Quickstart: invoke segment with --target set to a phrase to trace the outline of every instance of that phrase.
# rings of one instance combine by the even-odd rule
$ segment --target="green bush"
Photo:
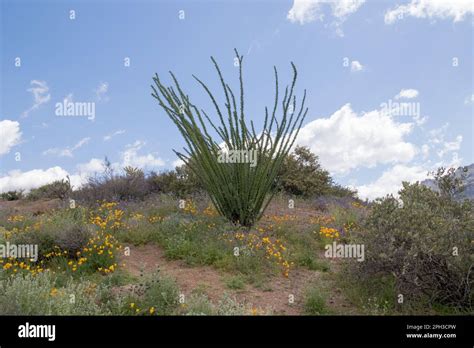
[[[235,289],[240,290],[245,288],[245,280],[243,276],[241,275],[234,275],[236,276],[231,276],[226,278],[225,281],[226,286],[230,289]]]
[[[202,192],[202,185],[194,173],[186,165],[178,166],[173,170],[160,173],[152,172],[146,174],[143,170],[129,166],[125,167],[119,172],[115,172],[107,158],[104,159],[104,171],[89,178],[87,183],[78,190],[74,191],[73,197],[82,202],[93,204],[99,201],[143,201],[152,194],[172,194],[179,197],[185,197]]]
[[[472,272],[473,265],[472,244],[474,237],[474,201],[457,202],[452,195],[445,193],[457,191],[452,188],[439,193],[417,183],[413,184],[404,183],[398,200],[390,196],[377,200],[361,230],[354,240],[365,245],[365,262],[354,263],[355,270],[360,278],[366,280],[371,277],[394,275],[398,293],[403,294],[405,299],[414,302],[425,299],[432,304],[448,305],[467,310],[472,309],[473,301],[472,286],[474,278]]]
[[[304,310],[306,314],[311,315],[322,315],[328,313],[326,302],[326,298],[325,294],[323,294],[319,288],[313,286],[308,289],[305,294],[304,301]]]
[[[111,167],[111,165],[106,158],[104,162],[104,172],[90,177],[85,185],[78,190],[74,192],[73,197],[80,201],[93,204],[99,201],[109,201],[107,202],[118,201],[142,200],[148,195],[149,191],[148,186],[144,172],[138,168],[134,168],[129,166],[124,168],[121,173],[115,173]]]
[[[61,179],[63,180],[57,180],[49,184],[44,185],[30,191],[27,198],[31,200],[46,199],[64,199],[70,196],[72,189],[69,178],[67,180]]]
[[[329,172],[323,169],[320,164],[316,155],[312,153],[308,147],[298,146],[285,159],[280,170],[280,180],[277,185],[277,189],[288,194],[306,197],[316,197],[325,195],[344,196],[353,196],[354,192],[350,190],[334,184]]]
[[[167,171],[158,174],[153,172],[146,178],[151,192],[158,193],[170,193],[180,197],[186,197],[201,192],[203,187],[198,177],[192,171],[188,165],[184,164],[175,168],[175,170]]]
[[[148,276],[140,275],[139,283],[129,288],[125,293],[117,293],[113,298],[108,300],[108,305],[115,314],[126,315],[172,315],[178,310],[179,302],[179,290],[175,281],[170,278],[161,276],[157,270]]]
[[[310,149],[306,147],[297,146],[293,152],[286,157],[281,168],[280,175],[279,189],[293,195],[309,197],[316,196],[320,196],[326,193],[331,183],[331,179],[329,174],[326,170],[322,169],[318,161],[318,157],[310,151]]]
[[[249,315],[253,312],[252,308],[244,303],[240,303],[234,298],[227,293],[224,294],[217,304],[211,303],[207,295],[200,293],[192,293],[189,299],[183,307],[186,310],[182,311],[187,315],[219,315],[223,316],[232,315]],[[268,310],[259,310],[258,314],[268,315],[272,312]]]
[[[214,315],[215,311],[214,307],[205,294],[191,294],[185,306],[185,315]]]
[[[151,278],[144,283],[144,295],[139,304],[144,308],[149,308],[154,307],[158,315],[169,315],[174,313],[179,303],[179,293],[177,285],[172,279],[159,276],[156,272]]]
[[[13,234],[10,242],[18,244],[37,244],[40,255],[44,255],[57,250],[58,248],[63,251],[66,251],[68,256],[75,256],[77,252],[85,247],[89,239],[94,234],[94,229],[91,225],[85,224],[83,220],[74,218],[74,214],[79,211],[79,207],[78,210],[73,210],[69,213],[58,214],[53,216],[50,220],[46,220],[37,231],[25,232]]]
[[[0,198],[3,200],[10,201],[18,200],[22,199],[24,195],[22,190],[14,190],[16,191],[12,191],[4,192],[0,194]]]
[[[44,272],[35,276],[27,275],[19,275],[7,278],[0,283],[0,315],[92,315],[109,314],[104,312],[98,304],[98,293],[95,284],[87,282],[75,283],[70,279],[64,287],[56,288],[55,279],[53,275],[49,272]]]

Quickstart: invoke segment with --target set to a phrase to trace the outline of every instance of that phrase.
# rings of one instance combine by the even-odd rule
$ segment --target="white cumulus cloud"
[[[361,167],[373,167],[380,163],[384,164],[391,163],[406,163],[413,159],[417,151],[415,146],[403,138],[411,132],[413,123],[397,123],[392,117],[377,110],[372,111],[359,115],[351,109],[350,104],[346,104],[328,118],[320,118],[306,124],[301,130],[298,136],[297,143],[309,147],[313,153],[318,155],[323,166],[333,173],[338,174],[345,174],[349,171]]]
[[[462,21],[468,14],[472,14],[474,8],[472,0],[413,0],[409,3],[404,5],[399,5],[394,8],[387,11],[384,18],[386,24],[391,24],[408,16],[417,18],[442,19],[451,19],[455,22]]]
[[[7,120],[2,120],[0,123],[0,156],[9,153],[12,147],[19,144],[21,140],[22,133],[20,130],[20,126],[19,122],[15,121]]]
[[[7,175],[0,177],[0,192],[4,192],[14,190],[23,190],[28,191],[30,190],[52,182],[56,180],[66,179],[68,172],[59,166],[55,166],[46,170],[38,169],[23,172],[19,170],[10,171]],[[80,185],[80,178],[76,176],[72,176],[70,177],[72,185]]]
[[[416,98],[419,94],[418,90],[414,89],[402,89],[395,97],[395,99],[409,99]]]
[[[150,169],[156,167],[165,165],[165,161],[160,158],[156,157],[151,153],[144,155],[137,154],[141,148],[142,149],[145,144],[145,142],[137,140],[135,143],[127,145],[125,151],[122,152],[122,167],[128,166],[137,167],[143,169]]]
[[[105,168],[105,164],[103,160],[96,158],[92,158],[89,162],[85,163],[78,164],[77,167],[80,176],[89,176],[95,174],[103,173]]]
[[[350,67],[352,72],[362,71],[364,68],[364,66],[358,61],[352,61]]]
[[[336,28],[336,33],[340,36],[344,36],[341,27],[342,23],[347,19],[347,17],[354,13],[364,4],[365,0],[341,0],[337,1],[331,0],[294,0],[293,4],[287,15],[287,19],[294,23],[304,24],[312,22],[317,20],[322,21],[324,20],[324,15],[322,11],[322,5],[327,5],[331,7],[331,12],[334,19],[331,25]]]
[[[370,200],[390,194],[397,196],[397,192],[402,188],[402,182],[405,181],[412,183],[418,181],[422,181],[427,179],[428,169],[420,165],[410,166],[402,164],[398,164],[383,172],[383,173],[379,178],[370,184],[357,186],[358,196],[363,199],[368,199]]]
[[[185,164],[185,162],[179,158],[177,159],[172,162],[172,167],[175,168],[181,166]]]

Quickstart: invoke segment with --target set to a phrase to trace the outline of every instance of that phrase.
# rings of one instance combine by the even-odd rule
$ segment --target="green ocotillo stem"
[[[220,107],[214,95],[203,81],[193,75],[193,77],[209,96],[220,123],[215,124],[207,113],[190,102],[189,96],[183,92],[175,75],[170,72],[174,86],[164,86],[157,74],[153,77],[152,96],[157,99],[160,106],[174,123],[182,135],[187,146],[183,152],[174,151],[180,159],[186,163],[201,180],[218,212],[231,221],[250,228],[261,216],[273,196],[271,191],[283,161],[293,145],[308,111],[305,107],[306,90],[300,104],[299,112],[296,112],[297,101],[294,92],[297,76],[296,66],[292,62],[293,77],[291,85],[286,87],[283,100],[279,109],[279,83],[277,70],[274,66],[275,84],[275,97],[271,115],[266,107],[263,128],[258,135],[251,120],[249,127],[245,118],[244,101],[244,88],[242,67],[243,57],[235,50],[239,65],[239,100],[226,82],[217,62],[212,56],[211,59],[218,75],[225,99],[224,108]],[[255,151],[257,163],[254,167],[247,163],[220,163],[218,159],[222,143],[230,150]],[[213,129],[219,142],[208,131]],[[280,120],[276,117],[279,111],[281,115]],[[225,118],[222,109],[227,114]]]

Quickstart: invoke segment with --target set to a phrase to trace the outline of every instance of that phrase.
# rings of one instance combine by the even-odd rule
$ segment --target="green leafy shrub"
[[[185,184],[180,182],[176,173],[177,172],[170,170],[172,171],[165,171],[159,174],[152,172],[148,178],[148,183],[151,191],[159,193],[172,193],[176,194],[180,191],[179,195],[183,193],[183,191],[188,191],[184,188],[178,188],[182,185],[184,186]]]
[[[240,290],[245,288],[245,280],[243,276],[241,275],[234,275],[236,276],[231,276],[226,278],[225,281],[226,286],[230,289],[236,289]]]
[[[143,201],[152,194],[172,194],[179,197],[185,197],[202,192],[202,186],[199,180],[187,165],[178,166],[174,170],[158,173],[154,172],[146,173],[143,170],[129,166],[123,168],[120,172],[116,172],[107,158],[104,161],[104,171],[88,178],[88,182],[78,190],[74,191],[73,196],[80,201],[91,204],[101,201]]]
[[[326,296],[321,291],[318,287],[313,286],[308,289],[305,294],[304,301],[304,305],[303,303],[305,313],[309,315],[322,315],[328,313],[326,302]]]
[[[150,192],[159,193],[166,193],[173,194],[179,197],[186,197],[201,192],[203,189],[201,182],[192,170],[185,164],[176,167],[175,170],[167,171],[158,174],[153,172],[146,178],[149,186]]]
[[[403,295],[409,302],[425,299],[432,304],[437,303],[457,307],[465,310],[472,309],[473,301],[472,287],[473,283],[473,269],[472,240],[474,240],[474,201],[457,202],[451,193],[456,192],[455,188],[451,187],[440,192],[436,192],[422,185],[404,183],[398,200],[390,196],[378,200],[374,205],[361,231],[357,233],[356,241],[365,245],[366,261],[353,264],[360,279],[367,279],[371,277],[393,275],[398,293]]]
[[[215,315],[215,309],[211,302],[210,302],[208,297],[204,294],[190,294],[189,299],[185,305],[185,311],[184,311],[186,315],[195,315],[193,316],[202,315]]]
[[[31,200],[46,199],[64,199],[70,196],[72,189],[69,178],[68,176],[67,180],[61,179],[62,180],[57,180],[49,184],[44,185],[30,191],[27,198]]]
[[[298,146],[284,160],[280,170],[280,180],[276,186],[279,190],[292,195],[307,197],[316,197],[325,195],[346,196],[353,196],[354,192],[350,190],[334,184],[329,172],[323,169],[320,164],[316,155],[312,153],[308,147]]]
[[[3,200],[10,201],[19,200],[23,198],[24,197],[23,192],[22,190],[16,190],[12,191],[4,192],[0,194],[0,198]]]
[[[154,230],[154,226],[146,222],[142,222],[134,224],[133,228],[119,229],[114,233],[115,237],[122,243],[128,243],[136,246],[143,245],[153,241],[155,232]]]
[[[140,301],[141,308],[149,308],[154,307],[158,315],[170,315],[175,311],[179,303],[179,291],[175,282],[170,278],[159,276],[159,274],[155,273],[148,279],[143,282],[140,289],[145,293]]]
[[[187,302],[183,307],[183,313],[187,315],[220,315],[222,316],[259,314],[268,315],[272,314],[270,310],[258,310],[244,303],[239,303],[235,298],[231,297],[228,293],[224,293],[221,299],[215,305],[211,302],[206,294],[200,293],[192,293]]]
[[[94,232],[94,228],[80,220],[76,221],[71,216],[67,217],[63,215],[59,214],[49,221],[45,221],[37,231],[25,232],[13,234],[10,242],[18,244],[37,244],[40,255],[44,255],[59,249],[67,252],[67,255],[73,256],[87,245],[88,241]]]
[[[178,310],[179,302],[179,290],[175,281],[170,278],[161,276],[158,269],[148,276],[140,275],[139,284],[133,286],[127,290],[125,294],[121,293],[116,294],[114,298],[110,299],[108,306],[111,307],[113,312],[117,314],[128,315],[172,315]]]
[[[218,230],[209,229],[207,225],[201,221],[187,222],[181,222],[179,216],[174,216],[160,224],[156,229],[155,239],[160,245],[164,247],[166,256],[171,259],[184,259],[188,264],[199,265],[210,265],[219,263],[219,262],[232,256],[232,248],[224,243]]]
[[[65,287],[56,288],[55,277],[49,272],[45,272],[35,276],[27,275],[19,275],[7,278],[0,283],[0,315],[92,315],[109,314],[104,312],[98,303],[98,290],[94,284],[85,281],[80,283],[75,283],[72,279],[68,280]]]

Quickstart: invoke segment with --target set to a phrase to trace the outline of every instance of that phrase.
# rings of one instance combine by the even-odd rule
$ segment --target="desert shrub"
[[[88,182],[78,190],[74,191],[74,198],[85,203],[95,203],[98,201],[118,201],[143,200],[149,193],[148,184],[144,172],[140,169],[129,166],[123,168],[122,172],[116,174],[107,158],[104,161],[104,172],[96,174],[88,178]]]
[[[185,193],[193,193],[200,192],[204,190],[202,183],[198,176],[194,173],[189,165],[183,164],[175,168],[176,175],[178,179],[180,184],[178,187],[178,194],[180,189]],[[191,159],[191,163],[193,163],[195,159]]]
[[[178,288],[176,284],[172,279],[164,277],[160,277],[158,278],[154,278],[144,286],[148,286],[142,301],[141,301],[143,308],[148,308],[155,307],[157,314],[164,315],[169,315],[173,313],[178,305],[179,297],[179,293]]]
[[[154,235],[152,239],[162,246],[165,252],[165,256],[170,259],[180,259],[191,265],[211,265],[219,269],[242,274],[249,283],[259,282],[267,271],[277,273],[283,269],[273,260],[268,259],[264,249],[254,250],[248,246],[245,240],[236,240],[233,230],[234,226],[225,224],[218,220],[214,220],[214,225],[209,225],[206,219],[200,220],[185,220],[179,215],[173,215],[154,227]],[[239,246],[239,256],[234,256],[234,249]]]
[[[179,185],[178,181],[179,181],[175,171],[165,171],[158,174],[159,173],[152,172],[147,179],[149,187],[150,187],[150,191],[157,193],[175,193]]]
[[[328,309],[326,303],[326,294],[322,292],[319,288],[315,286],[311,286],[311,287],[307,289],[304,295],[304,301],[303,305],[305,313],[309,315],[319,315],[328,314]]]
[[[428,173],[434,178],[430,180],[434,183],[434,190],[439,192],[442,196],[447,197],[456,198],[460,197],[462,193],[466,187],[466,179],[468,171],[468,167],[460,167],[457,171],[455,168],[451,168],[440,167],[438,170]]]
[[[359,308],[364,314],[371,315],[404,314],[409,314],[413,307],[413,314],[425,314],[429,312],[420,308],[424,305],[419,303],[409,304],[403,304],[403,308],[396,300],[397,296],[396,281],[394,275],[387,275],[372,277],[365,277],[362,282],[358,274],[350,273],[351,269],[343,268],[341,272],[336,275],[336,280],[340,288],[344,289],[344,293],[348,300]]]
[[[223,297],[219,300],[215,312],[216,315],[242,315],[249,314],[250,310],[246,305],[237,301],[236,298],[232,297],[226,293],[224,293]]]
[[[154,194],[149,197],[143,204],[138,204],[134,210],[141,211],[148,216],[161,216],[163,217],[177,212],[179,208],[176,198],[170,195],[166,194]]]
[[[44,221],[38,229],[34,231],[13,234],[11,238],[11,243],[22,244],[37,244],[40,256],[59,250],[66,251],[67,255],[74,255],[87,245],[88,241],[95,231],[90,225],[85,224],[81,219],[75,220],[71,215],[67,216],[59,214],[59,216],[54,216],[48,220]]]
[[[452,188],[441,193],[433,191],[422,185],[404,183],[398,200],[391,196],[377,200],[356,239],[358,243],[365,243],[365,262],[359,262],[355,266],[358,276],[366,280],[371,277],[393,275],[398,293],[403,294],[406,299],[414,301],[425,298],[430,304],[438,303],[465,309],[472,308],[473,302],[472,286],[473,282],[473,274],[472,241],[474,237],[474,206],[472,201],[457,202],[449,192],[455,192]]]
[[[184,306],[186,316],[187,315],[214,315],[215,311],[214,307],[205,294],[191,294],[187,302]]]
[[[334,219],[333,223],[336,228],[340,233],[343,240],[347,240],[351,237],[352,232],[360,227],[360,222],[364,220],[368,213],[367,209],[365,209],[355,201],[347,208],[340,207],[342,206],[333,205],[328,209],[330,214]]]
[[[93,229],[87,226],[75,224],[65,225],[59,230],[55,234],[55,243],[61,250],[66,251],[71,255],[75,254],[83,248],[87,243],[92,234]]]
[[[0,315],[94,315],[105,314],[98,303],[98,293],[95,284],[87,282],[76,283],[72,279],[68,280],[64,287],[57,288],[55,282],[55,277],[49,272],[45,272],[35,276],[29,275],[17,275],[4,280],[0,284]]]
[[[184,164],[176,167],[175,170],[167,171],[158,174],[153,172],[146,178],[151,192],[173,194],[179,197],[186,197],[201,192],[203,187],[199,179],[188,165]]]
[[[319,230],[319,224],[318,227],[303,228],[295,229],[294,223],[286,226],[278,226],[276,232],[276,236],[281,239],[284,239],[287,245],[289,257],[289,261],[300,267],[306,267],[311,270],[316,270],[325,272],[329,270],[329,265],[327,260],[321,259],[318,254],[318,250],[322,250],[322,241],[318,238],[314,237],[319,235],[314,232]]]
[[[80,192],[79,197],[86,196],[89,202],[102,201],[122,201],[138,199],[143,199],[147,193],[147,187],[144,178],[125,176],[115,176],[111,178],[101,178],[97,177],[90,178],[86,185]]]
[[[230,289],[236,289],[240,290],[245,288],[245,280],[243,276],[241,275],[236,275],[232,276],[226,277],[225,282],[226,286]]]
[[[68,176],[67,180],[61,179],[62,180],[57,180],[51,183],[44,185],[32,190],[28,193],[27,198],[31,200],[46,199],[64,199],[70,196],[72,189],[69,178]]]
[[[38,245],[38,260],[8,260],[4,267],[11,274],[18,272],[35,274],[46,269],[60,270],[66,274],[78,278],[85,274],[92,274],[98,271],[105,274],[114,272],[117,267],[116,253],[123,248],[111,232],[93,225],[100,224],[95,216],[93,224],[89,222],[89,211],[81,206],[74,209],[58,210],[39,217],[28,223],[20,216],[13,216],[15,224],[24,224],[20,226],[16,226],[9,230],[1,231],[0,238],[6,238],[11,244],[24,245]]]
[[[297,146],[292,153],[288,154],[282,164],[279,175],[280,179],[277,185],[277,189],[286,193],[298,196],[309,197],[317,197],[325,195],[344,196],[353,196],[354,192],[346,188],[334,184],[329,172],[323,169],[320,164],[316,155],[312,153],[308,147]]]
[[[133,286],[129,289],[127,294],[118,294],[111,302],[115,304],[113,310],[116,314],[135,315],[172,315],[177,311],[179,304],[179,290],[175,281],[167,277],[161,276],[158,269],[148,276],[140,275],[139,284]]]
[[[22,199],[24,195],[22,190],[13,190],[15,191],[10,191],[4,192],[0,194],[0,198],[3,200],[10,201],[18,200]]]
[[[334,182],[333,182],[329,188],[328,187],[326,195],[331,195],[337,197],[355,197],[357,193],[357,191],[352,189],[348,187],[345,187],[341,185]]]
[[[118,229],[114,234],[119,241],[123,243],[128,243],[136,246],[143,245],[153,241],[155,232],[154,226],[150,224],[146,221],[135,224],[132,228],[128,228]]]
[[[12,214],[12,212],[8,212],[0,211],[0,215],[2,218],[1,224],[6,230],[13,231],[11,230],[21,231],[26,229],[34,223],[36,219],[30,214],[23,214],[25,215],[17,214]]]
[[[155,240],[164,247],[166,256],[171,259],[183,259],[189,264],[210,265],[218,263],[223,259],[230,257],[232,251],[230,247],[225,245],[222,240],[220,231],[211,229],[201,221],[185,222],[180,221],[179,216],[173,216],[157,226]]]
[[[326,272],[329,270],[329,265],[327,261],[318,259],[318,257],[314,255],[314,250],[313,252],[309,252],[305,250],[305,251],[296,254],[294,260],[295,258],[295,263],[299,266],[307,267],[307,268],[311,270],[315,270],[319,271]]]
[[[104,161],[104,171],[88,178],[88,182],[78,190],[74,191],[73,196],[80,201],[87,203],[93,204],[99,201],[142,201],[147,198],[152,194],[171,194],[180,197],[185,197],[202,192],[202,186],[199,180],[187,165],[177,166],[175,170],[160,172],[162,173],[151,172],[146,174],[143,170],[129,166],[125,167],[119,172],[115,171],[107,158]]]
[[[235,298],[230,296],[228,293],[224,293],[221,299],[215,304],[211,302],[206,294],[202,293],[192,293],[189,299],[183,307],[182,312],[187,315],[219,315],[223,316],[240,315],[270,315],[272,311],[253,308],[249,305],[244,303],[239,303]]]

